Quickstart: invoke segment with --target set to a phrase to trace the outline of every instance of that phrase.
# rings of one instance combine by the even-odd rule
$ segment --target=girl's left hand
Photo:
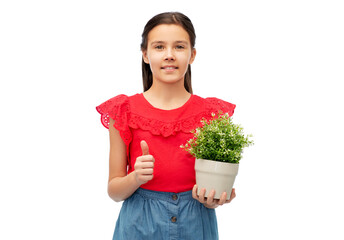
[[[193,198],[197,200],[201,203],[204,204],[205,207],[210,208],[217,208],[217,207],[227,203],[229,203],[236,197],[235,188],[232,189],[231,195],[229,200],[226,200],[227,196],[227,192],[223,192],[220,198],[221,199],[214,199],[215,194],[215,190],[212,190],[208,196],[209,197],[205,197],[205,193],[206,191],[203,187],[203,190],[202,188],[199,195],[197,195],[197,191],[198,187],[197,185],[194,185],[192,192],[192,194]]]

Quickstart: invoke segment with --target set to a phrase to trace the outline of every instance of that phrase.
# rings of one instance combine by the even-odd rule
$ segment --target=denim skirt
[[[118,218],[116,224],[113,240],[202,240],[218,240],[218,231],[215,210],[207,208],[196,200],[192,198],[192,192],[190,191],[180,193],[158,192],[139,188],[133,195],[124,201]]]

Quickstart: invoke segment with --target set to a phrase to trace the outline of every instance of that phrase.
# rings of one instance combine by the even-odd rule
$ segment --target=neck
[[[167,110],[174,109],[180,107],[186,103],[189,99],[191,95],[189,92],[187,92],[184,86],[184,82],[173,84],[164,83],[158,82],[160,83],[153,83],[150,89],[143,93],[147,101],[152,105],[157,108]]]

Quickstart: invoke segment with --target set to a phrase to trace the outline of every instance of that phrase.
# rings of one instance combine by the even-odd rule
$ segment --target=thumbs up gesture
[[[134,170],[137,183],[141,185],[144,184],[153,179],[153,174],[154,162],[155,160],[153,156],[149,154],[149,148],[147,143],[143,140],[140,143],[142,151],[142,156],[137,157],[136,162],[134,166]]]

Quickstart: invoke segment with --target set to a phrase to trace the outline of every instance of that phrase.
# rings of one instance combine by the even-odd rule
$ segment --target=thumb
[[[147,143],[145,142],[147,141],[142,140],[140,144],[141,146],[142,151],[142,155],[149,155],[149,148]]]

